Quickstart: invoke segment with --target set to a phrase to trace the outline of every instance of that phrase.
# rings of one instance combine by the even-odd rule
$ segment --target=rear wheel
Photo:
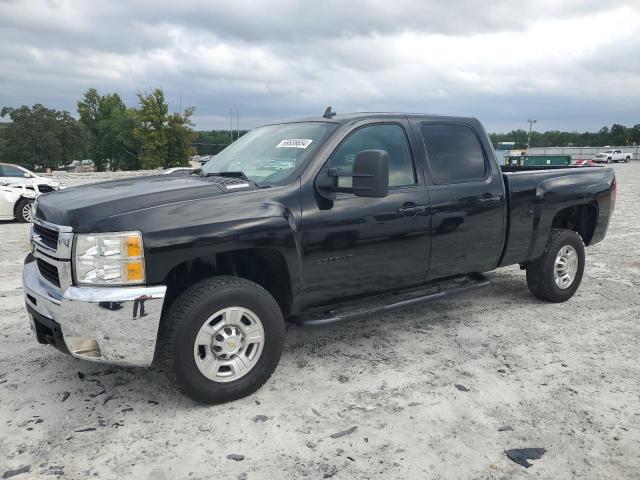
[[[216,277],[198,283],[179,296],[164,316],[160,336],[159,360],[169,378],[181,392],[196,401],[209,404],[221,403],[237,399],[253,393],[265,383],[277,366],[282,352],[284,339],[284,323],[281,311],[276,301],[265,289],[250,281],[234,277]]]
[[[552,302],[564,302],[573,296],[577,290],[581,282],[584,270],[585,260],[584,244],[580,236],[574,231],[562,229],[553,229],[550,235],[543,255],[534,261],[529,263],[526,268],[527,282],[530,291],[538,298]]]
[[[626,163],[630,162],[630,156],[626,156],[625,160],[625,164]]]
[[[31,223],[33,216],[33,206],[34,200],[32,199],[23,198],[16,203],[15,210],[15,216],[18,222],[25,223]]]

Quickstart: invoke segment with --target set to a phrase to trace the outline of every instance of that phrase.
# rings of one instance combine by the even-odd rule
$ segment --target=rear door
[[[369,149],[384,149],[389,154],[390,184],[388,196],[381,198],[362,198],[349,193],[338,193],[336,200],[328,200],[318,195],[312,181],[303,183],[303,241],[304,306],[309,307],[332,303],[342,299],[414,285],[424,281],[428,266],[429,241],[428,199],[421,167],[416,167],[413,151],[413,140],[407,120],[402,118],[358,125],[349,131],[329,156],[319,174],[330,168],[350,170],[358,152]],[[350,187],[351,177],[340,177],[340,186]]]
[[[467,273],[489,271],[498,264],[504,240],[506,220],[506,202],[502,177],[495,161],[491,161],[493,154],[482,128],[478,125],[455,122],[413,120],[414,132],[421,138],[424,151],[430,201],[431,237],[431,250],[428,280]]]

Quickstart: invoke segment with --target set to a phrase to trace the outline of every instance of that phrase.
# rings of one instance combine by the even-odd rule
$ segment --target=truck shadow
[[[430,330],[441,328],[455,330],[462,323],[473,322],[473,312],[481,302],[485,307],[489,297],[492,309],[500,309],[515,303],[535,305],[545,303],[530,295],[523,277],[494,274],[489,287],[442,300],[380,314],[374,314],[370,317],[321,327],[303,328],[293,324],[287,324],[284,350],[280,366],[273,375],[271,382],[284,370],[290,370],[312,358],[321,363],[323,358],[335,358],[337,353],[348,364],[350,358],[375,361],[384,368],[396,368],[391,354],[402,342],[397,339],[399,335],[420,335],[428,343]],[[161,414],[197,408],[214,408],[196,403],[185,397],[175,390],[158,366],[147,368],[125,367],[87,362],[56,353],[56,362],[48,362],[44,368],[52,368],[55,363],[60,364],[61,375],[48,395],[60,395],[60,388],[70,393],[69,403],[60,405],[66,409],[72,401],[84,405],[92,405],[97,411],[108,412],[118,418],[137,410],[139,416]],[[361,345],[361,356],[353,356],[352,345]],[[251,402],[252,397],[234,403]]]

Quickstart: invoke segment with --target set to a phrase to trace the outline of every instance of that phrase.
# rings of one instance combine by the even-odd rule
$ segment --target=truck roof
[[[270,125],[286,123],[307,122],[325,122],[339,124],[365,119],[374,119],[395,118],[399,116],[405,116],[409,118],[417,118],[427,120],[445,120],[455,122],[474,123],[479,121],[474,117],[452,116],[432,114],[392,112],[365,112],[337,113],[335,111],[333,116],[329,118],[322,115],[280,120],[266,123]]]

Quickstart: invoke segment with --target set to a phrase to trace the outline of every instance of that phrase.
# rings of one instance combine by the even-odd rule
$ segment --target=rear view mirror
[[[389,179],[389,158],[387,152],[383,150],[363,150],[358,153],[354,161],[353,170],[353,179],[352,188],[354,195],[362,197],[371,197],[380,198],[388,195]]]

